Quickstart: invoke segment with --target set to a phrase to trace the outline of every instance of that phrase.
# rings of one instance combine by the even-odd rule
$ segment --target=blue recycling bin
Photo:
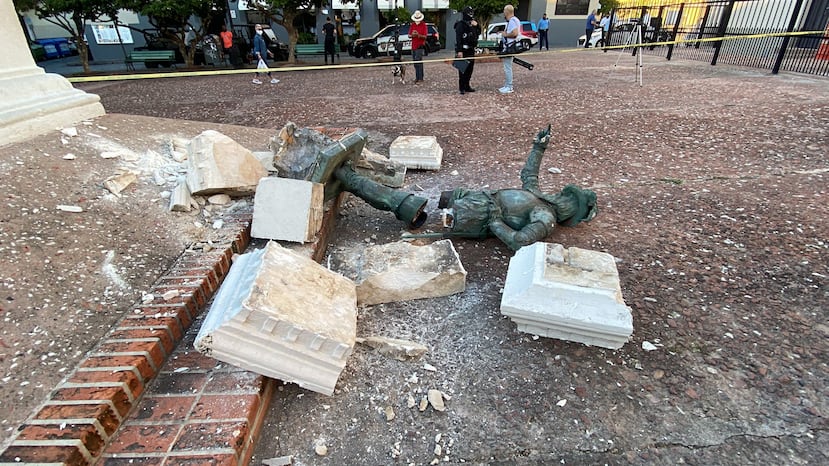
[[[44,47],[45,58],[49,59],[69,56],[71,53],[69,46],[68,40],[64,38],[52,38],[48,39],[39,39],[34,42]]]

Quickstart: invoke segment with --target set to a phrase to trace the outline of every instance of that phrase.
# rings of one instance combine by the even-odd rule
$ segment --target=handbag
[[[268,67],[264,60],[261,58],[260,57],[257,65],[257,69],[267,69]]]
[[[522,53],[529,50],[525,43],[520,41],[514,40],[508,44],[506,40],[502,38],[500,46],[499,51],[496,55],[510,55]]]

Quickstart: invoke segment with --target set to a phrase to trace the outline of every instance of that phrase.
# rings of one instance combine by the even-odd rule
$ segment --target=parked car
[[[537,26],[533,23],[529,21],[521,21],[521,31],[517,39],[525,44],[526,48],[528,49],[537,44],[538,40]],[[501,39],[501,33],[506,30],[507,22],[499,22],[497,23],[491,23],[488,28],[485,36],[485,40],[498,41]]]
[[[602,47],[604,44],[603,33],[603,29],[595,29],[590,37],[590,41],[587,47]],[[577,44],[578,47],[584,47],[586,38],[586,34],[582,34],[578,39]]]
[[[393,53],[393,38],[396,26],[399,34],[398,40],[402,45],[402,53],[407,54],[411,54],[411,39],[409,36],[409,31],[410,23],[405,23],[397,26],[393,25],[389,25],[370,37],[359,38],[349,43],[348,48],[349,55],[361,58],[371,58],[381,55],[389,55]],[[427,37],[426,42],[427,48],[430,53],[440,50],[441,46],[437,29],[433,23],[427,23]]]

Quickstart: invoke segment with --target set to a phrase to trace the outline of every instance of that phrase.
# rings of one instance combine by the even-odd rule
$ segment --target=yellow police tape
[[[246,69],[215,70],[151,73],[106,75],[99,76],[71,77],[67,78],[69,82],[75,83],[132,80],[185,77],[228,75],[270,72],[287,72],[328,69],[338,69],[389,66],[399,64],[399,62],[376,62],[372,63],[355,63],[332,65],[289,66],[277,68],[259,69],[252,68]],[[633,44],[627,44],[588,49],[581,47],[541,52],[527,52],[520,54],[523,56],[554,52],[560,53],[583,52],[599,50],[614,50],[639,47],[647,47],[667,45],[690,44],[698,43],[761,38],[824,34],[824,31],[796,31],[798,32],[752,34],[710,38],[678,40],[659,42],[652,42]],[[515,55],[481,55],[473,57],[468,57],[467,60],[480,60],[513,56]],[[431,59],[422,60],[422,63],[435,63],[452,61],[454,57],[449,58]]]

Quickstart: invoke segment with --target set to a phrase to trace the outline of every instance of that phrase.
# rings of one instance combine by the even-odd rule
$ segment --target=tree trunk
[[[73,16],[73,20],[75,24],[75,29],[76,31],[73,38],[76,42],[80,58],[84,73],[89,73],[90,69],[89,67],[88,50],[88,46],[84,39],[85,20],[81,12],[77,11]]]

